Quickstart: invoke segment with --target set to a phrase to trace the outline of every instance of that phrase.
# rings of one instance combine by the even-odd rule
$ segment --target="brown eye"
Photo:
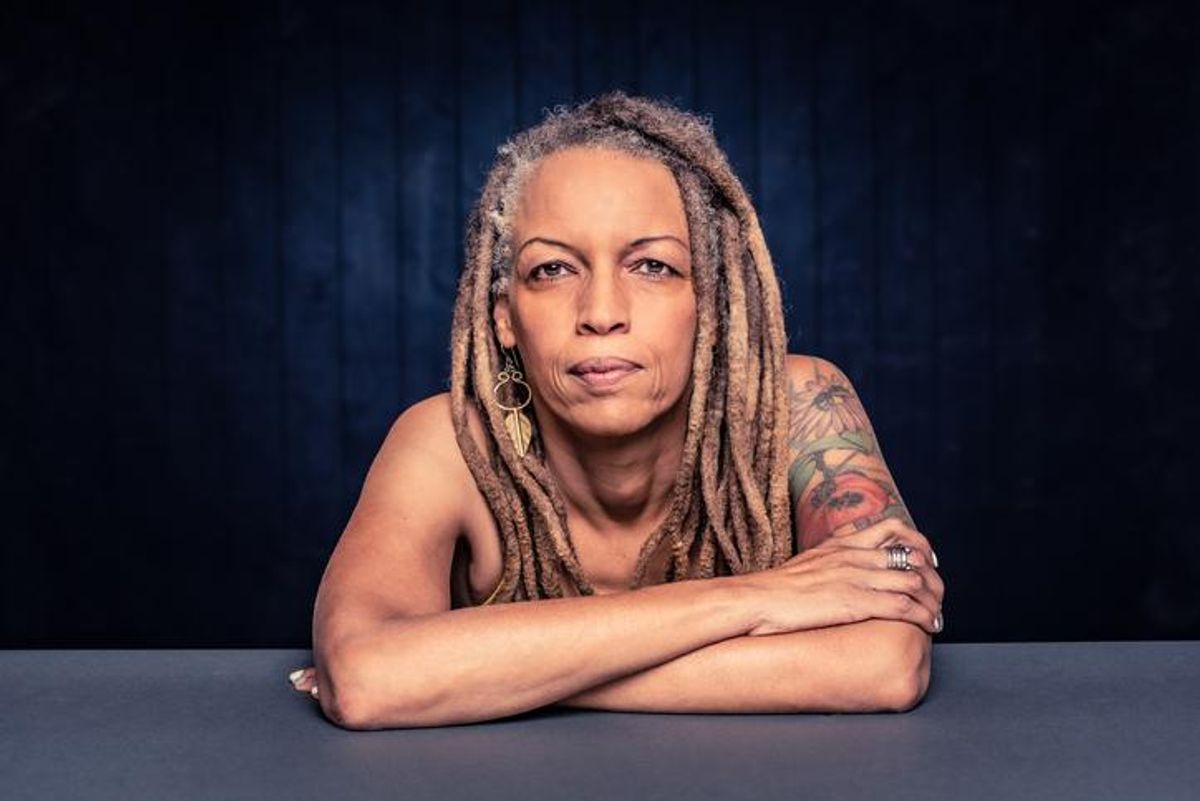
[[[568,271],[565,264],[561,262],[555,261],[536,266],[529,274],[529,278],[536,281],[543,280],[553,280],[563,275]],[[538,277],[542,274],[546,274],[546,278]]]
[[[642,274],[655,279],[663,279],[675,272],[670,266],[663,262],[653,259],[644,259],[638,262],[638,267],[647,266],[652,269]]]

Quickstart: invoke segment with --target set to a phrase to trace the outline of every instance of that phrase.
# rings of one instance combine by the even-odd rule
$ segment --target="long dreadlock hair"
[[[786,331],[777,279],[753,205],[713,135],[711,120],[656,99],[630,96],[618,89],[579,104],[549,109],[541,122],[510,137],[500,148],[467,222],[464,268],[459,280],[452,325],[451,411],[458,445],[496,521],[502,538],[503,575],[491,602],[563,597],[569,582],[580,596],[594,594],[568,534],[565,502],[538,443],[521,458],[509,438],[494,393],[500,352],[491,322],[493,297],[508,290],[512,266],[512,221],[522,186],[543,157],[569,147],[605,148],[660,161],[672,171],[680,189],[689,226],[698,317],[685,441],[666,519],[645,541],[634,569],[633,588],[643,586],[648,562],[664,538],[681,540],[668,569],[668,580],[745,573],[779,565],[794,553],[786,470],[788,414],[785,367]],[[475,405],[486,432],[486,454],[481,453],[467,426],[467,404]]]

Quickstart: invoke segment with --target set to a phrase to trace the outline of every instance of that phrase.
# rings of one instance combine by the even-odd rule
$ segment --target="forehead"
[[[517,227],[532,234],[551,229],[560,234],[586,236],[588,232],[611,232],[616,235],[641,235],[650,229],[673,234],[688,242],[686,215],[682,197],[672,171],[658,161],[608,149],[575,147],[553,153],[539,161],[521,189],[514,222]]]

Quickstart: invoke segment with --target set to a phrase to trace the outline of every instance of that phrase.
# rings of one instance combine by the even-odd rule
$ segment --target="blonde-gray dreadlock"
[[[648,561],[665,536],[682,542],[671,565],[669,580],[750,572],[778,565],[794,553],[786,470],[788,414],[785,367],[786,332],[778,283],[754,208],[714,137],[710,120],[660,101],[612,91],[572,107],[557,106],[541,121],[502,144],[467,223],[464,263],[453,314],[451,391],[454,426],[459,447],[496,521],[502,538],[503,574],[493,599],[511,601],[565,596],[564,582],[571,582],[578,595],[594,594],[568,535],[565,502],[538,446],[521,458],[509,439],[492,393],[500,357],[491,321],[493,296],[507,291],[512,267],[512,218],[523,183],[544,156],[569,147],[607,148],[657,160],[670,168],[681,190],[689,226],[698,317],[693,364],[693,381],[684,446],[667,518],[644,542],[634,573],[633,588],[643,584]],[[481,454],[467,427],[467,403],[474,404],[487,432],[487,455]]]

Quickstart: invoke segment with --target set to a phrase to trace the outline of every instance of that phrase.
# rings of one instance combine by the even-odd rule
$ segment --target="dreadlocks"
[[[569,585],[580,595],[594,594],[568,535],[565,501],[545,463],[539,443],[521,458],[507,435],[493,392],[500,357],[491,322],[493,296],[508,291],[512,265],[512,221],[523,184],[543,157],[569,147],[606,148],[656,160],[671,169],[681,191],[689,227],[698,318],[685,442],[667,516],[643,545],[634,571],[633,588],[643,584],[648,562],[665,536],[682,542],[669,567],[669,580],[750,572],[778,565],[794,553],[786,471],[788,415],[785,368],[786,331],[777,279],[753,206],[713,134],[710,120],[657,100],[611,91],[573,107],[555,106],[539,124],[518,133],[501,146],[467,222],[464,268],[459,281],[452,326],[451,411],[458,445],[493,515],[502,537],[503,574],[493,600],[513,601],[564,596]],[[474,404],[485,427],[487,454],[481,454],[467,427],[467,404]]]

